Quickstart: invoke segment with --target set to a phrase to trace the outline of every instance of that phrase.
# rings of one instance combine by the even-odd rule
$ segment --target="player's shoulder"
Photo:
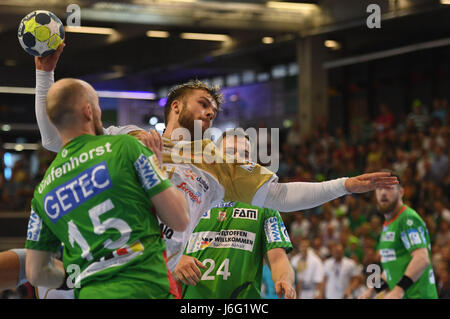
[[[420,223],[424,223],[423,219],[421,217],[415,210],[410,207],[406,205],[405,204],[406,209],[405,210],[400,216],[400,220],[402,223],[406,223],[407,226],[411,226],[414,224]]]

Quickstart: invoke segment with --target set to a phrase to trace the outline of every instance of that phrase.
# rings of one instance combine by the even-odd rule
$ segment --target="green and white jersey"
[[[103,136],[82,135],[74,139],[59,151],[55,159],[49,167],[42,181],[36,188],[32,202],[32,209],[28,227],[26,248],[30,249],[56,252],[64,242],[63,260],[65,269],[69,272],[75,271],[71,265],[79,266],[79,272],[75,278],[74,286],[83,288],[93,281],[105,281],[117,275],[152,285],[155,297],[165,297],[169,291],[169,282],[164,256],[165,246],[157,219],[154,213],[150,198],[171,186],[164,173],[159,167],[155,155],[135,138],[127,135]],[[151,260],[152,270],[146,268]]]
[[[431,247],[430,240],[427,228],[424,222],[421,218],[414,210],[404,204],[390,221],[385,222],[378,246],[381,258],[382,267],[383,267],[389,288],[393,289],[404,274],[412,258],[411,252],[419,248],[427,248],[431,257]],[[430,266],[428,266],[421,276],[405,293],[404,298],[416,298],[425,299],[438,298],[437,293],[434,275],[430,258]]]
[[[284,248],[288,253],[292,248],[288,233],[279,213],[275,210],[253,206],[240,202],[222,202],[218,206],[204,213],[189,240],[184,253],[200,260],[207,268],[202,270],[202,278],[196,286],[183,286],[183,299],[226,298],[250,298],[254,299],[261,298],[260,294],[263,266],[263,258],[268,251],[275,248]]]

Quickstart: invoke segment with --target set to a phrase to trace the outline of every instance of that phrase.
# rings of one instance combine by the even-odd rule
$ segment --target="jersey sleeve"
[[[127,154],[132,163],[141,185],[150,198],[154,196],[168,188],[172,185],[165,173],[161,168],[158,160],[155,154],[141,143],[137,138],[127,135],[123,135],[124,143],[127,148]]]
[[[414,214],[409,214],[400,221],[400,234],[402,242],[406,250],[410,253],[416,249],[421,248],[428,248],[428,244],[425,232],[426,232],[426,227],[423,221],[418,215]]]
[[[289,237],[289,235],[281,217],[278,211],[270,209],[264,209],[263,224],[264,233],[263,235],[264,239],[264,243],[263,248],[265,253],[270,250],[276,248],[284,248],[288,254],[291,251],[293,247]]]
[[[61,242],[46,224],[45,222],[35,210],[32,206],[32,208],[28,225],[26,243],[24,248],[44,251],[57,252],[61,246]]]

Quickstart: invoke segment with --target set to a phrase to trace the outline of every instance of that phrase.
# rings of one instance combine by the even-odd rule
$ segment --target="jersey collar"
[[[394,215],[394,216],[391,220],[387,221],[384,222],[384,226],[387,226],[393,222],[400,216],[402,212],[406,210],[407,207],[404,203],[397,211]]]

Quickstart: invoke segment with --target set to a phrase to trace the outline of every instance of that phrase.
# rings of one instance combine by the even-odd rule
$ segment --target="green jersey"
[[[404,204],[399,211],[395,213],[393,218],[389,221],[385,222],[378,246],[380,252],[382,265],[390,289],[393,289],[404,274],[412,258],[411,253],[414,249],[423,248],[427,248],[430,256],[431,254],[431,246],[428,231],[424,222],[421,218],[414,210]],[[438,297],[437,292],[434,275],[430,258],[430,264],[425,270],[421,276],[405,293],[404,298],[434,299]]]
[[[81,135],[73,140],[60,150],[55,159],[49,167],[42,181],[36,188],[32,202],[32,209],[28,227],[26,248],[30,249],[57,252],[62,242],[64,246],[63,259],[65,269],[70,275],[74,274],[75,297],[89,287],[101,282],[126,282],[136,290],[132,297],[170,298],[171,279],[165,263],[165,246],[157,219],[152,209],[150,198],[168,188],[171,184],[159,167],[155,155],[135,138],[127,135],[103,136]],[[120,294],[112,293],[113,289],[103,290],[98,298],[127,297],[127,291],[116,289]],[[84,293],[90,298],[96,296]]]
[[[284,248],[288,253],[292,248],[288,233],[279,213],[271,209],[255,207],[241,202],[223,202],[203,215],[190,238],[186,247],[185,254],[199,259],[207,268],[202,271],[201,281],[195,286],[183,286],[183,299],[226,298],[249,298],[254,299],[261,298],[260,294],[263,266],[263,258],[268,251],[275,248]]]

